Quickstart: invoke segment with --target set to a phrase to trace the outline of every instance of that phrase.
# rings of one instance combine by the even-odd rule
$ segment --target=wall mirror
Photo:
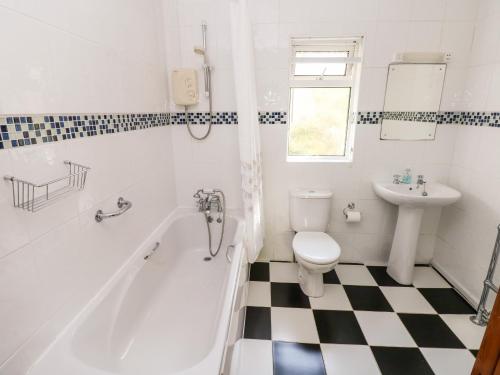
[[[423,63],[395,63],[389,65],[381,130],[381,140],[434,140],[437,122],[437,115],[439,111],[446,69],[446,64],[442,63],[427,64]]]

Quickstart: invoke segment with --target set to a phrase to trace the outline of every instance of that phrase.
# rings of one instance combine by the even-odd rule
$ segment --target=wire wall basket
[[[12,188],[12,197],[14,206],[32,212],[36,212],[43,208],[73,192],[84,189],[86,182],[88,172],[90,167],[64,160],[64,164],[68,166],[68,173],[66,176],[47,182],[41,184],[37,184],[11,176],[4,176],[4,179],[11,182]]]

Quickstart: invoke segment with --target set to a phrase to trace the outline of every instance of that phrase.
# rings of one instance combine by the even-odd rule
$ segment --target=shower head
[[[205,48],[199,47],[194,47],[194,52],[199,55],[205,56],[206,50],[205,52]]]

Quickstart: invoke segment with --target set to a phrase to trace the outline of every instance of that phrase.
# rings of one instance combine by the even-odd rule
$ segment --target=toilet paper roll
[[[347,215],[346,221],[349,222],[360,222],[361,220],[361,213],[358,211],[349,211],[346,213]]]

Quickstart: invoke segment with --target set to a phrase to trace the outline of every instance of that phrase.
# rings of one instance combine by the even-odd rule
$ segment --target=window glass
[[[327,62],[297,62],[295,65],[294,74],[297,76],[345,76],[347,67],[347,63]],[[297,58],[324,58],[339,57],[348,58],[348,51],[341,52],[329,51],[300,51],[295,53]]]
[[[356,111],[356,104],[361,62],[360,50],[361,38],[292,38],[292,42],[290,74],[290,90],[288,140],[287,160],[291,162],[352,162],[354,137],[354,127],[352,122],[356,117],[350,115]]]
[[[346,140],[348,124],[350,96],[351,88],[306,88],[291,88],[289,143],[289,156],[344,156],[346,151]]]

